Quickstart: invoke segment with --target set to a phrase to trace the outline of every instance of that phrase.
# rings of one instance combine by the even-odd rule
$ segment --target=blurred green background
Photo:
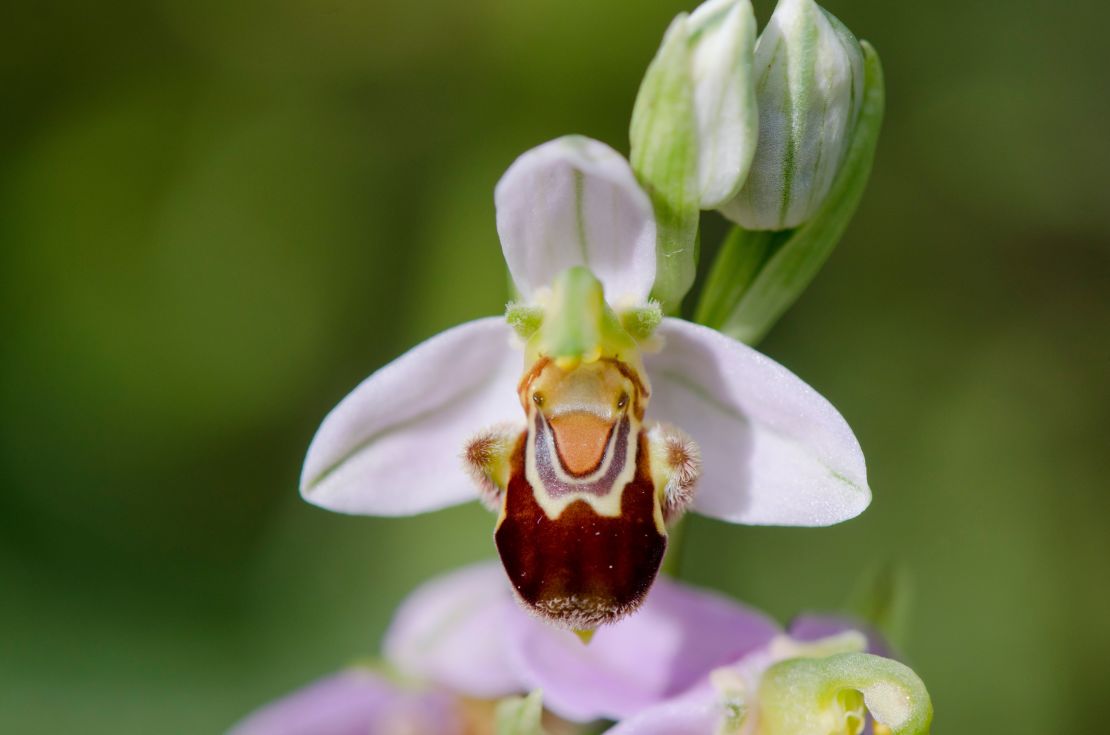
[[[394,606],[415,583],[463,561],[489,557],[493,519],[475,505],[402,521],[342,517],[307,506],[296,495],[299,462],[320,419],[362,377],[420,340],[464,319],[500,312],[507,294],[491,207],[493,184],[518,152],[562,133],[582,132],[627,150],[627,121],[641,74],[681,2],[260,0],[41,2],[12,8],[0,31],[0,299],[3,304],[0,415],[0,733],[215,733],[258,704],[374,650]],[[831,399],[852,423],[866,451],[876,501],[859,520],[823,530],[737,528],[695,517],[688,529],[685,574],[787,618],[800,610],[837,608],[868,567],[895,560],[913,575],[913,598],[904,649],[934,695],[938,733],[1103,732],[1110,639],[1110,394],[1110,166],[1107,7],[1101,2],[828,0],[827,7],[881,51],[888,80],[888,116],[870,188],[852,227],[820,278],[762,346]],[[707,215],[707,250],[725,228]],[[772,3],[755,3],[762,23]]]

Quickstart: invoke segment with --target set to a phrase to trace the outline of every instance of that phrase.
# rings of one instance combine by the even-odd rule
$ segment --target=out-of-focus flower
[[[864,732],[904,735],[928,735],[932,717],[932,703],[922,682],[911,669],[896,661],[867,651],[869,644],[865,634],[851,629],[807,643],[787,635],[776,637],[767,646],[729,666],[716,669],[698,687],[622,722],[608,732],[613,735],[858,735]],[[810,621],[814,629],[830,624],[828,619]]]
[[[259,709],[230,731],[230,735],[474,735],[493,734],[495,700],[529,690],[509,659],[505,630],[513,616],[524,614],[514,607],[503,575],[494,563],[466,567],[425,584],[410,594],[398,609],[384,645],[385,664],[378,668],[356,667],[332,675]]]
[[[804,643],[815,642],[841,634],[847,631],[855,631],[863,635],[866,640],[866,652],[888,658],[896,658],[894,649],[883,634],[872,625],[862,620],[842,615],[820,614],[809,613],[796,617],[788,626],[789,635],[793,640]]]
[[[588,630],[620,618],[640,605],[656,574],[666,545],[666,523],[687,508],[730,522],[812,526],[832,524],[859,514],[870,502],[863,457],[852,431],[832,405],[782,366],[746,346],[705,327],[662,315],[649,299],[656,273],[654,215],[627,162],[608,146],[579,136],[549,142],[519,157],[496,188],[497,223],[505,257],[522,301],[510,307],[507,321],[493,317],[464,324],[428,340],[368,378],[329,414],[311,444],[302,475],[301,492],[311,503],[342,512],[398,516],[426,511],[480,497],[463,467],[478,481],[483,499],[500,514],[495,540],[516,594],[536,612],[566,627]]]
[[[652,588],[638,614],[600,629],[586,646],[573,633],[553,627],[521,608],[496,563],[480,563],[437,578],[417,589],[399,608],[384,640],[383,651],[391,666],[409,678],[434,682],[472,698],[494,698],[517,692],[543,690],[546,709],[575,723],[626,717],[687,690],[713,669],[736,660],[768,643],[780,628],[767,617],[719,595],[663,578]]]
[[[228,735],[367,735],[371,733],[383,735],[464,735],[465,714],[460,702],[441,692],[425,690],[408,690],[367,668],[353,667],[319,680],[308,686],[255,711],[231,729]]]
[[[531,691],[543,691],[544,726],[551,733],[574,732],[572,725],[604,720],[627,721],[622,727],[642,727],[643,723],[693,717],[716,721],[733,703],[737,676],[745,682],[748,710],[768,668],[787,659],[853,651],[881,652],[887,649],[877,634],[868,642],[857,622],[824,616],[805,616],[793,621],[788,636],[769,618],[719,595],[663,578],[655,585],[638,614],[599,630],[587,647],[571,632],[551,627],[519,606],[496,563],[483,562],[446,574],[419,587],[399,607],[382,645],[388,677],[367,669],[350,669],[322,680],[257,711],[232,730],[233,735],[345,735],[349,733],[482,733],[492,726],[496,701]],[[680,733],[674,729],[644,732]]]
[[[785,230],[802,224],[818,211],[844,162],[864,98],[864,52],[854,35],[837,19],[811,0],[780,0],[757,44],[753,69],[759,114],[759,139],[747,180],[735,198],[720,208],[723,214],[749,230]]]
[[[765,616],[715,594],[663,579],[650,592],[640,613],[599,631],[587,647],[572,633],[549,626],[520,607],[496,562],[474,564],[425,583],[406,598],[398,609],[383,642],[386,675],[368,668],[352,668],[325,678],[254,712],[234,728],[231,735],[350,735],[357,733],[470,735],[491,728],[497,700],[535,690],[544,691],[545,729],[552,733],[572,732],[570,724],[626,717],[674,697],[703,679],[708,672],[764,647],[778,632],[777,625]]]
[[[787,634],[769,617],[722,596],[664,578],[654,586],[638,614],[599,630],[587,646],[571,633],[545,624],[516,603],[496,563],[479,563],[437,578],[420,587],[399,607],[382,647],[391,666],[411,679],[433,681],[474,699],[498,697],[514,692],[542,690],[546,709],[568,721],[624,720],[661,707],[670,707],[673,700],[710,691],[709,676],[714,670],[736,668],[755,682],[770,665],[787,658],[865,651],[870,654],[889,655],[889,645],[866,624],[846,617],[806,614],[793,620]]]

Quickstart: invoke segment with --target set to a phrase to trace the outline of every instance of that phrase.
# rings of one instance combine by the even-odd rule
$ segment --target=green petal
[[[524,697],[513,697],[504,699],[498,702],[495,711],[495,729],[496,735],[544,735],[545,731],[542,726],[542,715],[543,711],[542,696],[542,691],[537,690]]]

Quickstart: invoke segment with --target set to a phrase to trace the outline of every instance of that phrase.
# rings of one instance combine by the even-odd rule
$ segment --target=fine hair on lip
[[[556,597],[533,604],[522,599],[518,592],[514,595],[517,601],[526,611],[560,627],[569,630],[591,630],[616,622],[637,610],[646,596],[646,593],[629,602],[618,603],[602,596],[576,595],[572,594],[564,597]]]

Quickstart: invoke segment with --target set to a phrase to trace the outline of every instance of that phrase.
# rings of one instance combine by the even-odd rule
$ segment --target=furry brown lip
[[[667,538],[655,525],[655,490],[651,477],[645,437],[631,438],[638,443],[636,475],[622,490],[619,516],[603,517],[581,498],[569,504],[557,518],[550,518],[538,502],[524,472],[525,436],[517,442],[502,518],[494,534],[501,560],[519,600],[534,613],[562,627],[578,630],[591,629],[614,622],[637,609],[653,583],[666,548]]]

